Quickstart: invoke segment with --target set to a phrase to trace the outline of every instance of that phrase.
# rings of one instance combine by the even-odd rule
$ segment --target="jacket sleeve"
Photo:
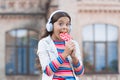
[[[83,67],[82,56],[81,58],[82,54],[80,53],[80,49],[78,48],[80,48],[77,42],[74,42],[76,47],[76,51],[75,55],[76,55],[79,61],[78,62],[75,66],[75,64],[73,64],[74,72],[76,75],[76,76],[80,76],[84,74],[84,65]]]
[[[39,41],[38,45],[38,49],[37,54],[39,57],[40,63],[42,67],[42,73],[43,71],[46,75],[51,76],[53,74],[55,73],[53,72],[56,72],[60,66],[64,63],[65,59],[61,56],[63,55],[59,55],[56,59],[51,61],[50,58],[49,53],[47,51],[47,46],[48,44],[41,40],[42,41]]]

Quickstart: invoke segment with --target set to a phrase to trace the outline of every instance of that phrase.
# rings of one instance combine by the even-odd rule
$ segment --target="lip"
[[[69,32],[61,32],[58,34],[64,33],[64,34]]]

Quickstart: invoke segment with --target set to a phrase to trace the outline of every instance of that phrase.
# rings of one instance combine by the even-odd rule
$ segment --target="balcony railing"
[[[78,4],[79,10],[87,10],[90,11],[88,10],[102,11],[120,11],[120,0],[78,0]]]
[[[100,2],[120,2],[120,0],[79,0],[77,1],[87,2],[85,1],[89,2],[87,1],[91,2],[95,1]]]
[[[26,13],[31,13],[31,12],[35,13],[39,13],[45,11],[46,7],[46,2],[47,4],[48,0],[0,0],[0,13],[4,12],[5,13],[9,13],[7,12],[12,13],[10,12],[15,13],[23,13],[21,12]]]

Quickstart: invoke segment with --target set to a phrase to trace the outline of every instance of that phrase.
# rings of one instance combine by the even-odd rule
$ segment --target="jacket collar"
[[[58,56],[57,50],[53,41],[50,35],[48,36],[47,36],[45,41],[47,42],[48,46],[48,48],[52,51],[53,51],[52,55],[53,54],[56,56]]]

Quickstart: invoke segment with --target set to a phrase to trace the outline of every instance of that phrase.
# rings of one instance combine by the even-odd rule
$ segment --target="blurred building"
[[[64,10],[69,13],[72,19],[72,30],[71,34],[75,40],[79,42],[80,47],[85,68],[85,75],[80,78],[83,80],[120,80],[120,57],[119,59],[120,53],[119,49],[120,45],[119,41],[119,37],[120,29],[119,31],[120,23],[120,1],[118,0],[0,0],[0,41],[0,53],[1,51],[0,58],[1,61],[0,66],[0,80],[40,80],[41,75],[39,70],[36,68],[35,61],[36,56],[35,54],[37,47],[38,37],[40,33],[41,35],[40,29],[45,26],[46,21],[51,12],[55,10],[60,9]]]
[[[37,47],[38,37],[41,32],[40,31],[41,27],[44,27],[46,22],[47,11],[49,4],[49,0],[0,0],[0,35],[1,39],[0,46],[0,53],[1,51],[0,57],[1,61],[0,66],[0,80],[39,80],[40,78],[40,72],[36,67],[36,55],[35,55]]]

